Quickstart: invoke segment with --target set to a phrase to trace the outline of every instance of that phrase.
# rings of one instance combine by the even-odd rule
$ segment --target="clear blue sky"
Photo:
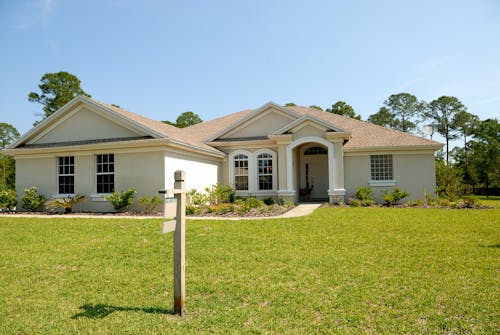
[[[158,120],[173,120],[184,111],[193,111],[206,120],[244,109],[259,107],[269,101],[327,107],[338,100],[346,101],[365,119],[379,109],[391,93],[409,92],[428,102],[442,95],[455,95],[473,112],[483,119],[500,116],[500,0],[452,1],[332,1],[146,1],[116,0],[104,1],[20,0],[14,1],[0,0],[0,122],[10,122],[23,133],[30,129],[42,107],[27,100],[29,91],[37,91],[42,74],[64,70],[74,74],[82,81],[82,88],[95,98]]]

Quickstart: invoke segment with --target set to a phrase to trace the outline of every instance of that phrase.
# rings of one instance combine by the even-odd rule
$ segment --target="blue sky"
[[[0,40],[1,44],[0,121],[11,123],[23,133],[30,129],[43,107],[27,100],[29,91],[37,91],[42,74],[64,70],[74,74],[82,81],[82,88],[98,100],[119,105],[131,111],[159,120],[173,120],[184,111],[193,111],[206,120],[244,109],[257,108],[269,101],[327,107],[339,100],[347,101],[365,119],[379,109],[391,93],[409,92],[428,102],[442,95],[455,95],[473,112],[483,119],[500,116],[500,0],[456,1],[313,1],[135,1],[121,0],[99,1],[25,0],[12,1],[0,0]]]

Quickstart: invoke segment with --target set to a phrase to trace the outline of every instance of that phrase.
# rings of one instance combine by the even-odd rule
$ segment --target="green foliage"
[[[272,205],[276,203],[276,201],[272,198],[266,198],[264,199],[263,200],[264,204],[270,206],[268,205]]]
[[[186,200],[187,206],[198,206],[196,207],[207,205],[208,201],[206,194],[200,192],[195,189],[192,189],[186,193],[187,202]]]
[[[357,190],[354,195],[354,198],[360,201],[360,205],[364,207],[369,206],[371,206],[375,204],[375,198],[374,200],[373,190],[369,187],[361,186],[357,188]]]
[[[138,200],[139,204],[143,207],[145,213],[152,213],[155,208],[159,205],[163,203],[163,200],[157,195],[152,196],[148,195],[144,195],[143,197],[139,197]]]
[[[463,180],[463,171],[459,168],[450,164],[446,166],[443,161],[438,160],[436,163],[436,188],[439,195],[453,201],[460,197],[463,193],[464,189]]]
[[[134,194],[136,194],[136,190],[134,188],[130,188],[126,191],[120,192],[116,191],[111,194],[111,195],[102,197],[106,200],[110,202],[115,210],[120,211],[124,210],[131,205],[134,201]]]
[[[81,89],[80,84],[80,80],[74,75],[63,71],[55,73],[46,73],[41,79],[41,83],[39,84],[40,94],[35,92],[30,92],[28,96],[29,101],[39,103],[44,106],[43,108],[44,114],[44,118],[48,117],[78,95],[83,95],[89,97],[91,96]]]
[[[0,211],[11,211],[16,207],[17,203],[16,193],[15,190],[11,189],[0,190]]]
[[[180,128],[184,128],[187,127],[203,122],[203,121],[199,116],[199,115],[194,113],[190,111],[186,111],[188,112],[181,113],[177,118],[175,123],[171,122],[167,120],[161,122]]]
[[[389,112],[393,117],[390,127],[397,130],[405,132],[413,132],[417,130],[417,121],[422,115],[426,107],[425,102],[418,100],[414,95],[407,93],[400,93],[398,94],[394,94],[384,101],[384,103],[387,107]]]
[[[77,204],[86,200],[86,197],[81,195],[73,195],[75,196],[71,196],[60,198],[54,198],[46,201],[45,203],[45,207],[49,210],[53,212],[59,209],[63,209],[65,213],[71,213],[72,211],[73,206]]]
[[[352,106],[343,101],[338,101],[334,104],[333,104],[331,108],[327,108],[326,111],[331,113],[340,115],[356,119],[361,120],[361,116],[356,114]]]
[[[32,212],[37,210],[45,203],[46,199],[44,195],[40,195],[39,196],[37,187],[34,186],[23,190],[26,193],[21,197],[22,205],[23,203],[23,208],[28,211],[32,211]]]
[[[217,184],[210,187],[205,188],[205,192],[207,193],[207,200],[210,205],[215,205],[223,203],[227,203],[234,202],[235,192],[233,188],[229,186],[222,184]]]
[[[5,185],[6,189],[7,188],[15,189],[15,162],[13,158],[4,155],[1,151],[3,149],[16,140],[20,135],[17,129],[12,125],[4,122],[0,122],[0,175],[0,185]]]
[[[402,191],[398,188],[394,188],[392,192],[390,193],[389,193],[385,190],[384,189],[383,195],[383,199],[386,205],[389,206],[397,205],[400,201],[409,196],[410,195],[406,192]]]
[[[234,211],[235,205],[231,203],[222,203],[215,205],[211,205],[207,207],[207,212],[209,213],[213,213],[217,215],[222,215],[230,213]]]
[[[316,109],[322,111],[323,111],[323,108],[319,106],[315,105],[310,105],[309,108]]]
[[[449,141],[458,138],[458,127],[456,121],[456,115],[463,111],[466,111],[466,107],[462,104],[458,98],[447,96],[441,96],[441,97],[430,102],[423,114],[425,118],[433,120],[436,124],[438,133],[444,137],[446,141],[446,161],[449,162]]]
[[[295,103],[291,102],[287,103],[283,106],[288,107],[292,107],[297,106]]]
[[[381,107],[378,112],[369,116],[367,121],[374,124],[381,126],[390,128],[394,128],[395,126],[395,115],[386,107]]]

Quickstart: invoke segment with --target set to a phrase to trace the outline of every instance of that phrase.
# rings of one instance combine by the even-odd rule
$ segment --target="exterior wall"
[[[205,188],[216,184],[222,182],[221,163],[220,161],[207,159],[202,157],[194,156],[172,152],[168,152],[164,154],[165,168],[165,179],[166,183],[165,187],[169,189],[173,188],[174,180],[174,172],[177,170],[184,170],[186,173],[186,190],[195,189],[201,191]]]
[[[34,142],[37,143],[54,143],[68,141],[88,140],[93,139],[120,138],[139,136],[138,134],[107,119],[90,110],[90,109],[83,108],[64,121],[39,139]]]
[[[292,120],[289,116],[285,116],[283,113],[275,111],[271,111],[264,114],[253,122],[249,122],[246,126],[231,132],[224,136],[226,138],[251,137],[258,136],[266,136],[283,127],[291,122]]]
[[[324,138],[325,132],[322,130],[312,126],[304,126],[298,130],[292,135],[292,139],[295,140],[302,138],[302,137],[313,136]]]
[[[378,201],[382,201],[383,190],[390,191],[396,187],[409,193],[409,197],[404,201],[424,198],[424,191],[433,195],[435,188],[435,176],[434,155],[431,153],[414,154],[408,153],[393,153],[393,170],[395,185],[391,186],[378,186],[370,185],[370,153],[362,155],[352,155],[344,156],[344,170],[346,194],[347,197],[352,197],[359,186],[368,186],[372,188]]]
[[[164,152],[115,153],[115,190],[120,191],[126,190],[131,186],[137,190],[136,199],[146,194],[152,195],[157,194],[158,190],[165,187],[164,172]],[[16,159],[16,191],[19,199],[24,193],[26,187],[37,186],[39,193],[49,198],[58,196],[57,165],[57,155],[44,158],[36,158]],[[75,155],[75,193],[87,196],[87,200],[73,209],[76,211],[105,212],[113,211],[113,207],[98,194],[96,194],[95,159],[95,154],[64,153],[60,156]],[[141,210],[136,201],[132,206],[131,210]],[[18,209],[21,209],[21,202],[19,201]],[[112,150],[101,153],[113,153]]]

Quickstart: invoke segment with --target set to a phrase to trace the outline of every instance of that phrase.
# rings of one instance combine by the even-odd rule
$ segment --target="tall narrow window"
[[[257,159],[258,169],[257,168],[258,174],[258,182],[259,190],[273,190],[273,170],[272,172],[273,166],[272,155],[265,153],[257,155]]]
[[[65,156],[63,157],[58,157],[58,194],[74,194],[74,156]]]
[[[248,170],[249,172],[248,163],[248,156],[243,154],[239,154],[234,157],[234,184],[235,190],[248,190]]]
[[[384,181],[393,180],[393,155],[370,155],[371,167],[371,180],[379,180]]]
[[[114,154],[100,154],[96,156],[96,169],[97,193],[109,193],[114,192]]]

